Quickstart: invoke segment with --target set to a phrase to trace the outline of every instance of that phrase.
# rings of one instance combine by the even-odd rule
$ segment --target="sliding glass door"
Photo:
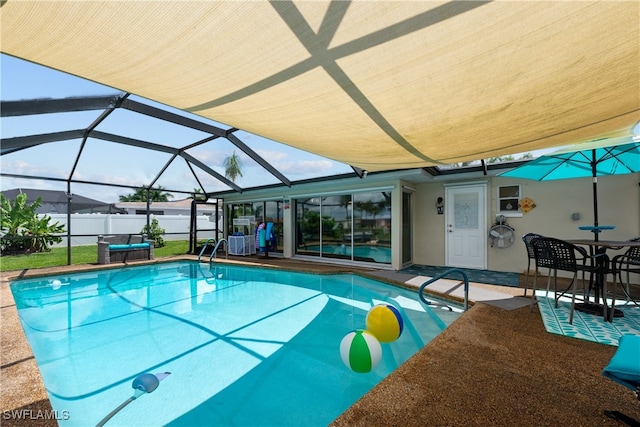
[[[379,263],[391,263],[391,192],[371,191],[357,193],[315,197],[296,200],[296,254]]]

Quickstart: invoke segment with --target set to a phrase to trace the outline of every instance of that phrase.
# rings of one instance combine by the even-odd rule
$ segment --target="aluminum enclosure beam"
[[[34,100],[2,101],[0,104],[0,117],[9,117],[44,114],[93,110],[107,109],[116,107],[121,97],[120,96],[93,97],[83,97],[56,99],[38,99]]]

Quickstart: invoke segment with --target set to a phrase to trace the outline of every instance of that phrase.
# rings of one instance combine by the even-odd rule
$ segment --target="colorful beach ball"
[[[369,311],[366,317],[366,329],[374,335],[380,342],[387,343],[397,340],[400,336],[403,330],[403,320],[401,315],[397,309],[394,306],[386,304],[380,304],[372,307]]]
[[[340,354],[345,365],[355,372],[361,373],[365,373],[369,372],[377,366],[381,359],[382,349],[380,344],[374,335],[365,330],[358,329],[347,334],[342,340],[340,346]]]

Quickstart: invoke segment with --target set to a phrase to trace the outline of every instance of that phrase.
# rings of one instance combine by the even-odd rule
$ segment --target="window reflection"
[[[318,198],[296,200],[296,244],[298,252],[307,255],[315,255],[319,256],[321,242],[320,235],[320,199]]]
[[[283,205],[282,201],[255,201],[257,202],[229,204],[227,212],[229,234],[231,234],[239,232],[246,235],[254,232],[258,224],[262,222],[270,222],[274,223],[273,232],[276,238],[276,250],[271,249],[270,252],[283,252]],[[241,229],[233,226],[233,220],[242,216],[251,216],[255,217],[255,222],[252,226]]]
[[[391,263],[391,192],[373,192],[337,195],[296,200],[297,254],[381,263]]]

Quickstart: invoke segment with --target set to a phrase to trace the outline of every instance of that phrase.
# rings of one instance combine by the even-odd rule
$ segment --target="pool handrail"
[[[212,262],[212,258],[217,254],[217,251],[221,243],[225,243],[225,259],[228,259],[228,242],[225,238],[221,238],[216,244],[210,256],[209,260],[210,264]]]
[[[464,271],[460,269],[454,268],[446,271],[433,277],[429,280],[425,282],[420,286],[419,291],[419,295],[422,302],[428,305],[439,306],[445,307],[452,311],[451,307],[445,304],[426,300],[423,294],[424,289],[430,284],[452,273],[460,273],[462,276],[464,284],[464,311],[468,311],[468,302],[469,282],[468,277]]]
[[[200,262],[202,256],[205,250],[208,246],[210,242],[213,242],[215,247],[216,241],[216,239],[214,238],[209,238],[205,243],[198,257],[198,262]]]

